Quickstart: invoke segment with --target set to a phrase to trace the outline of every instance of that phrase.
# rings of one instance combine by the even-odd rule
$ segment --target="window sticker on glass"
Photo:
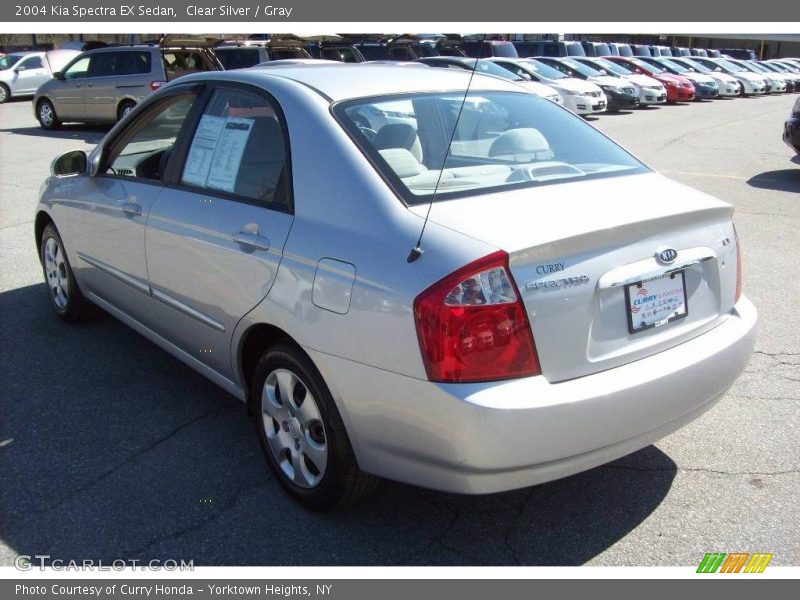
[[[211,115],[203,115],[200,122],[187,158],[182,182],[229,192],[234,192],[236,179],[246,145],[253,127],[254,119],[239,117],[219,117]]]
[[[205,186],[207,181],[215,149],[218,142],[221,129],[225,122],[226,118],[209,115],[203,115],[196,131],[186,162],[182,179],[184,183],[201,186]]]

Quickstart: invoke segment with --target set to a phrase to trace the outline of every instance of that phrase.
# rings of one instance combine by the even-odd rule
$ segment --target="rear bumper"
[[[744,297],[723,322],[714,329],[672,349],[620,367],[553,385],[542,376],[487,384],[434,384],[308,350],[336,398],[361,468],[376,475],[434,489],[469,494],[489,493],[529,486],[564,477],[608,462],[651,444],[697,417],[722,396],[746,366],[755,343],[756,308]]]

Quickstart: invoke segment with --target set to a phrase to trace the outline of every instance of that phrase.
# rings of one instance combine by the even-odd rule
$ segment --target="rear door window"
[[[150,52],[129,51],[131,52],[125,52],[115,53],[117,57],[117,73],[120,75],[134,75],[151,73],[152,57]]]
[[[198,123],[183,166],[181,180],[182,184],[236,196],[258,205],[280,210],[290,210],[288,152],[283,121],[274,105],[261,95],[238,89],[221,88],[215,91]]]
[[[116,74],[117,62],[118,53],[108,52],[93,54],[88,73],[88,77],[95,77],[112,76]]]

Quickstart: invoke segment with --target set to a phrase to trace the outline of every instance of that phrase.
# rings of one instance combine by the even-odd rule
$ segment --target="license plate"
[[[637,282],[625,286],[627,316],[629,333],[634,334],[684,318],[688,315],[688,306],[685,281],[685,274],[682,270],[651,279]]]

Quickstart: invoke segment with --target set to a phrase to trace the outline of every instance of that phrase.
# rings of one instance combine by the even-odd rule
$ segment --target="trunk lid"
[[[431,209],[431,220],[509,252],[511,273],[515,280],[532,327],[544,377],[555,383],[622,365],[680,344],[716,326],[733,305],[736,280],[736,255],[730,205],[653,173],[550,185],[438,203]],[[685,286],[688,315],[663,325],[631,333],[628,315],[634,320],[642,314],[629,311],[625,285],[658,276],[680,267]],[[677,256],[669,265],[658,261],[655,254],[666,248],[677,249]],[[423,217],[427,206],[416,206],[411,209]],[[632,302],[639,288],[633,287]]]

